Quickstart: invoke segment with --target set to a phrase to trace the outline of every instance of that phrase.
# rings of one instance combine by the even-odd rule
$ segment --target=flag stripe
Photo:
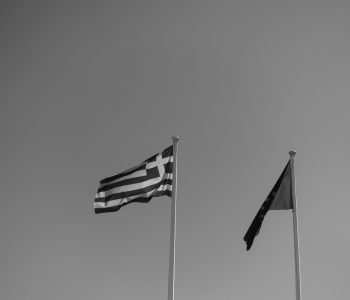
[[[129,175],[121,178],[108,184],[104,184],[99,186],[98,192],[100,192],[110,190],[114,188],[120,187],[124,185],[128,185],[138,183],[140,183],[148,179],[152,179],[160,176],[157,166],[152,168],[136,172]],[[172,169],[172,162],[170,162],[164,165],[165,170],[167,173],[167,171]]]
[[[105,198],[107,202],[109,199],[110,201],[110,196],[114,195],[114,197],[118,197],[119,199],[118,195],[125,194],[123,193],[135,192],[139,190],[148,189],[154,187],[154,188],[158,185],[163,183],[159,181],[159,177],[155,179],[148,180],[140,183],[124,186],[113,189],[106,192],[100,192],[96,194],[96,199]],[[166,178],[163,180],[169,180],[171,184],[172,178]]]
[[[105,184],[123,177],[128,175],[132,174],[137,171],[144,170],[145,168],[146,162],[142,162],[141,164],[133,168],[127,170],[123,172],[116,175],[111,176],[104,179],[100,181],[100,184]]]
[[[105,202],[106,201],[98,202],[97,201],[93,204],[95,208],[108,207],[119,205],[125,203],[126,203],[132,200],[136,200],[139,198],[143,198],[151,196],[159,192],[163,192],[167,191],[171,192],[172,190],[172,186],[168,184],[165,184],[161,185],[157,188],[150,191],[145,192],[141,193],[141,192],[136,195],[130,195],[127,197],[119,199],[115,199]]]
[[[108,196],[113,194],[117,194],[121,192],[127,192],[131,191],[145,188],[155,184],[161,183],[162,180],[171,180],[172,178],[172,174],[170,173],[165,173],[162,178],[158,177],[148,177],[151,179],[147,180],[144,179],[144,180],[138,183],[120,186],[120,187],[113,188],[106,191],[97,192],[96,197],[97,198],[107,197]]]
[[[169,185],[173,184],[171,179],[166,179],[162,181],[152,185],[146,186],[140,189],[135,189],[127,190],[122,192],[116,193],[111,194],[106,196],[97,196],[95,200],[97,202],[107,202],[112,200],[126,198],[147,192],[151,191],[157,188],[163,184],[165,185]]]
[[[115,206],[105,207],[95,207],[95,212],[96,214],[109,212],[113,212],[117,211],[122,207],[125,205],[136,202],[146,203],[150,201],[153,197],[167,196],[171,197],[171,191],[167,190],[163,191],[161,191],[157,192],[150,196],[146,197],[139,197],[133,200],[131,200],[125,203],[116,205]]]
[[[104,187],[110,185],[114,184],[114,183],[118,182],[131,178],[139,177],[147,175],[147,170],[146,172],[145,166],[140,170],[134,171],[127,175],[119,177],[118,179],[113,180],[103,183],[100,184],[99,191],[103,190]]]
[[[99,188],[97,192],[103,192],[112,190],[119,187],[140,183],[146,181],[147,179],[151,179],[158,178],[160,174],[159,173],[158,168],[154,168],[150,169],[144,170],[144,175],[139,177],[140,173],[139,175],[140,172],[136,172],[138,173],[136,177],[132,176],[128,176],[128,178],[112,183]]]

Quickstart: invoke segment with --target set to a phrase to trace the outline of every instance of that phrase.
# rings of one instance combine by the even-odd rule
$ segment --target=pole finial
[[[179,137],[177,136],[172,136],[173,143],[174,142],[178,142],[179,141]]]
[[[290,152],[289,150],[289,154],[292,158],[293,157],[296,155],[296,151],[292,150]]]

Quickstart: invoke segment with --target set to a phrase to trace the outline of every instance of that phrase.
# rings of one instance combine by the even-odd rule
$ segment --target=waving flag
[[[246,242],[248,251],[251,247],[255,238],[258,234],[263,221],[266,214],[269,210],[287,210],[293,208],[292,189],[291,184],[291,172],[290,161],[289,161],[283,171],[273,188],[260,208],[258,212],[248,230],[244,237],[244,241]]]
[[[132,202],[147,202],[151,200],[151,198],[166,195],[171,198],[173,174],[173,146],[169,146],[168,148],[146,160],[137,166],[116,175],[106,178],[100,181],[100,185],[95,198],[94,207],[96,214],[101,213],[117,211],[123,206]]]

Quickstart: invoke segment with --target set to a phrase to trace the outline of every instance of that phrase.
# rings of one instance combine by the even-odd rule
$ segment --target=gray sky
[[[0,11],[0,73],[1,85],[0,134],[2,142],[0,147],[2,208],[0,212],[0,297],[7,300],[118,299],[162,300],[167,298],[170,197],[155,198],[148,204],[132,204],[115,213],[94,215],[93,202],[99,179],[131,167],[170,145],[172,135],[179,135],[178,198],[175,299],[230,299],[295,300],[292,216],[290,211],[269,212],[251,250],[247,253],[242,238],[263,201],[282,171],[292,148],[297,151],[295,166],[298,199],[302,290],[304,300],[348,299],[349,258],[349,161],[350,3],[346,1],[198,0],[176,1],[2,1]]]

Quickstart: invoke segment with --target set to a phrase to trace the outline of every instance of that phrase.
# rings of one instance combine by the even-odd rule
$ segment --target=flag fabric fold
[[[290,162],[289,160],[283,171],[269,194],[264,202],[260,208],[248,230],[243,239],[246,243],[248,251],[250,249],[256,236],[258,235],[263,221],[266,214],[269,210],[284,210],[293,209],[292,187],[291,182],[292,178],[291,171]]]
[[[134,167],[116,175],[108,177],[100,181],[100,185],[96,194],[94,204],[95,214],[117,211],[123,206],[133,202],[148,202],[154,197],[159,197],[165,195],[171,197],[172,190],[173,168],[173,146],[169,146],[168,148],[144,161],[140,164]]]

